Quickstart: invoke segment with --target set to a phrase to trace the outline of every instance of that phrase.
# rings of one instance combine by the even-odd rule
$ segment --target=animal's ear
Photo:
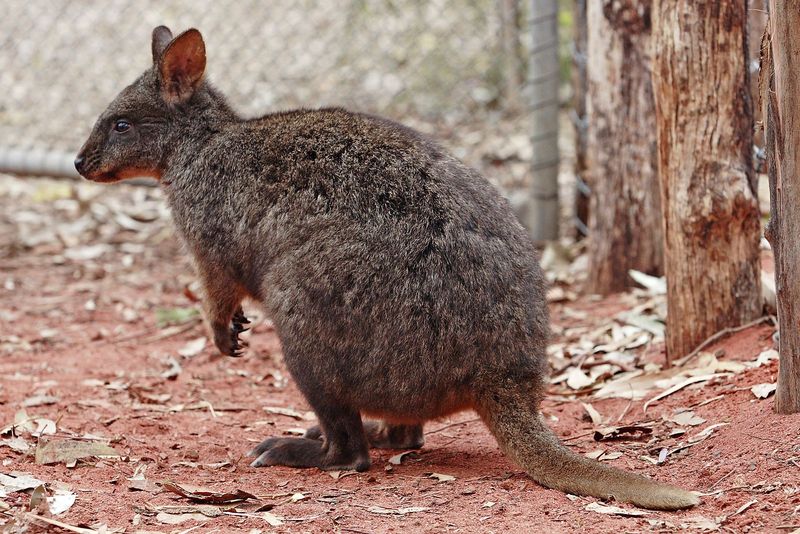
[[[152,33],[152,42],[151,47],[154,65],[157,65],[163,53],[167,46],[173,38],[172,32],[165,26],[162,25],[155,28]]]
[[[157,67],[160,79],[162,94],[165,100],[171,104],[184,102],[189,99],[201,83],[206,63],[205,46],[200,32],[195,29],[189,29],[179,35],[167,45],[160,58]]]

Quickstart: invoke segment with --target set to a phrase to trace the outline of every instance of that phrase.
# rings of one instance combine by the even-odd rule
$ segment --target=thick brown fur
[[[546,374],[545,345],[549,334],[544,280],[532,243],[505,200],[477,172],[466,167],[425,136],[389,120],[339,109],[296,110],[243,121],[204,79],[205,49],[198,31],[190,30],[173,39],[168,29],[159,26],[152,37],[154,65],[114,100],[100,118],[75,164],[89,180],[113,181],[139,173],[160,178],[179,232],[191,252],[205,291],[205,312],[217,347],[225,354],[239,355],[238,336],[246,320],[239,305],[246,296],[263,303],[277,328],[289,370],[321,422],[302,438],[270,438],[253,450],[254,464],[365,470],[369,467],[368,447],[421,447],[423,422],[469,408],[478,410],[506,453],[543,485],[575,493],[627,501],[651,508],[678,509],[697,504],[695,495],[586,460],[564,449],[537,416]],[[362,415],[384,420],[362,423]]]

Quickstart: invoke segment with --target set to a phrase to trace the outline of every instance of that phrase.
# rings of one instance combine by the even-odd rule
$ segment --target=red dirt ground
[[[605,515],[583,509],[595,499],[575,498],[536,485],[500,453],[494,440],[472,413],[426,425],[426,447],[397,466],[387,462],[397,451],[373,451],[370,472],[335,478],[316,470],[250,467],[243,453],[265,437],[312,424],[264,411],[266,405],[308,410],[283,366],[278,340],[266,321],[256,323],[245,358],[218,358],[210,346],[191,358],[179,358],[176,351],[205,332],[198,321],[179,334],[157,340],[156,308],[196,307],[185,287],[192,279],[189,264],[179,246],[168,236],[149,244],[146,251],[122,252],[118,246],[99,261],[66,261],[48,244],[1,256],[0,324],[0,428],[12,422],[23,401],[42,392],[59,398],[54,404],[27,408],[28,413],[57,421],[60,436],[91,434],[110,438],[122,460],[95,460],[72,467],[37,465],[32,457],[0,446],[0,472],[26,472],[48,482],[62,481],[78,494],[74,507],[57,519],[73,525],[103,524],[127,531],[180,532],[197,525],[193,532],[275,531],[280,532],[658,532],[702,528],[699,518],[721,521],[720,529],[730,532],[789,532],[800,527],[800,416],[775,416],[772,398],[757,401],[748,387],[776,379],[777,362],[702,386],[689,386],[642,411],[642,403],[618,399],[590,401],[602,415],[622,416],[622,424],[658,420],[651,442],[624,441],[595,443],[580,400],[565,402],[555,395],[542,406],[556,432],[579,453],[601,448],[625,453],[610,464],[709,494],[696,509],[676,513],[648,512],[643,518]],[[168,480],[226,490],[242,489],[260,497],[285,524],[272,528],[261,519],[227,515],[169,526],[140,511],[148,505],[188,504],[187,500],[167,491],[130,491],[127,479],[141,463],[149,465],[145,476],[153,482]],[[679,407],[690,407],[718,396],[722,397],[693,410],[708,422],[689,431],[693,435],[712,423],[726,423],[705,440],[654,465],[638,458],[677,444],[659,419]],[[762,325],[729,337],[708,350],[727,360],[753,360],[759,352],[773,347],[773,327]],[[612,300],[569,303],[599,316],[620,306]],[[398,515],[382,515],[368,509],[375,506],[391,509],[422,506],[428,510]],[[162,378],[168,355],[178,358],[182,369],[175,379]],[[204,400],[214,408],[162,412],[163,406],[189,405]],[[13,508],[28,501],[25,494],[13,494],[2,500]],[[553,306],[553,324],[564,324],[563,303]],[[455,480],[441,482],[427,476],[432,472],[453,475]],[[660,350],[649,350],[648,359],[664,358]],[[305,496],[296,503],[289,498],[298,492]],[[738,514],[733,514],[750,501],[756,501]],[[165,395],[153,405],[153,395]]]

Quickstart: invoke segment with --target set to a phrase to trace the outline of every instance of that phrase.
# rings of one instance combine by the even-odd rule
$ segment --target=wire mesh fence
[[[2,146],[73,151],[79,147],[97,115],[120,89],[150,65],[149,36],[153,27],[165,23],[176,32],[195,26],[203,32],[208,52],[208,76],[244,115],[253,116],[277,109],[339,105],[430,124],[453,124],[484,119],[488,114],[503,110],[504,67],[501,11],[496,0],[374,0],[266,2],[256,0],[190,1],[133,1],[5,0],[0,23],[0,138]],[[524,69],[524,61],[515,61],[519,68]]]

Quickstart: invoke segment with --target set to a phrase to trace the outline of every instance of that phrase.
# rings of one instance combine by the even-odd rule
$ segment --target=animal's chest
[[[237,214],[238,210],[224,197],[210,198],[201,191],[189,192],[178,199],[174,199],[170,202],[176,228],[201,269],[211,267],[213,272],[223,272],[235,281],[244,284],[250,275],[252,259],[247,250],[249,240],[244,231],[244,222]]]

